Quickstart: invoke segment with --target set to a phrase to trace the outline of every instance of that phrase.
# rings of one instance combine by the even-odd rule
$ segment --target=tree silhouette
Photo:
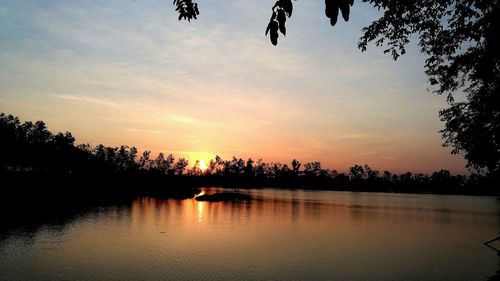
[[[176,5],[176,11],[178,11],[179,15],[179,20],[184,19],[190,21],[191,21],[192,18],[197,19],[197,15],[199,15],[199,12],[197,4],[191,0],[174,0],[172,4]]]
[[[277,45],[278,42],[279,32],[286,36],[286,19],[292,17],[293,5],[292,0],[278,0],[272,8],[272,14],[268,25],[265,32],[266,36],[269,34],[272,45]],[[339,10],[345,22],[349,20],[350,12],[350,7],[354,4],[354,0],[325,0],[325,15],[330,19],[330,23],[333,27],[337,23],[339,12]],[[174,0],[173,3],[176,7],[176,10],[179,14],[178,20],[182,19],[190,21],[193,19],[197,19],[197,15],[199,15],[198,4],[190,0]]]
[[[309,162],[304,165],[304,172],[306,176],[319,176],[321,172],[321,166],[320,162]]]
[[[146,150],[145,150],[140,158],[138,163],[138,167],[143,170],[148,170],[151,168],[152,162],[150,158],[151,152],[152,151]]]
[[[140,157],[136,148],[125,145],[118,147],[108,147],[101,144],[94,147],[88,144],[75,145],[75,139],[70,132],[51,134],[43,121],[21,123],[17,117],[0,113],[0,178],[7,182],[23,182],[30,192],[32,187],[43,193],[45,189],[40,187],[39,178],[48,182],[58,182],[63,189],[61,194],[76,191],[72,187],[80,185],[80,191],[88,193],[111,192],[107,194],[134,192],[152,192],[158,194],[181,187],[187,187],[183,196],[193,194],[188,186],[224,186],[305,188],[336,189],[368,191],[430,192],[450,194],[454,193],[471,194],[498,194],[498,182],[494,179],[475,174],[468,176],[453,175],[447,170],[436,171],[430,176],[419,173],[414,174],[409,172],[398,175],[386,171],[382,174],[367,165],[355,165],[350,168],[348,174],[322,168],[320,162],[308,162],[300,169],[301,163],[294,158],[290,166],[277,162],[266,163],[261,159],[254,161],[250,157],[246,162],[241,158],[233,157],[228,161],[216,155],[205,172],[200,169],[200,162],[195,160],[194,166],[185,173],[188,163],[187,159],[181,158],[176,161],[173,155],[160,152],[154,160],[150,159],[151,151],[145,150]]]
[[[352,6],[354,2],[354,0],[325,0],[325,12],[326,16],[330,19],[330,23],[333,27],[337,23],[339,12],[340,11],[343,18],[346,22],[349,20],[350,12],[350,6]]]
[[[195,162],[192,168],[190,168],[187,172],[188,175],[193,176],[199,176],[203,174],[203,172],[200,167],[201,165],[199,160],[195,160]]]
[[[176,176],[177,175],[183,175],[185,169],[189,164],[188,160],[185,159],[185,158],[181,158],[175,163],[174,168]]]
[[[395,60],[405,53],[405,47],[410,41],[410,36],[417,34],[421,52],[427,55],[425,69],[434,92],[438,94],[446,94],[450,107],[440,111],[441,120],[445,122],[445,127],[441,132],[445,141],[443,145],[452,147],[455,154],[464,154],[469,169],[486,172],[496,177],[500,176],[500,70],[499,43],[500,23],[498,19],[500,15],[500,0],[486,1],[477,0],[409,1],[371,0],[367,2],[384,11],[384,15],[363,30],[363,35],[360,40],[358,46],[363,52],[369,43],[374,41],[376,46],[385,46],[384,53],[390,53]],[[455,96],[460,91],[465,92],[465,100],[456,101]]]
[[[244,172],[246,176],[251,177],[255,176],[254,166],[254,162],[252,158],[249,158],[246,163],[246,165],[244,169]]]
[[[160,172],[165,172],[169,167],[169,166],[166,160],[163,152],[160,152],[154,161],[154,169]]]
[[[293,159],[291,163],[292,167],[292,172],[294,176],[298,176],[300,167],[301,167],[301,163],[298,160],[294,159]]]
[[[279,36],[278,30],[284,35],[286,35],[286,27],[285,25],[287,17],[291,17],[293,9],[293,5],[291,0],[278,0],[272,8],[272,15],[269,23],[266,30],[266,37],[269,32],[271,41],[273,45],[277,45],[277,40]]]
[[[349,171],[350,173],[351,179],[358,180],[363,179],[365,176],[366,178],[366,173],[365,169],[362,166],[356,165],[352,167],[351,167]]]

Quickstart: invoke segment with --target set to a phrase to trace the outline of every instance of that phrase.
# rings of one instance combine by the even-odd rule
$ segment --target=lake
[[[500,230],[500,199],[493,197],[340,192],[273,189],[251,189],[239,191],[251,195],[253,200],[236,202],[199,202],[193,199],[180,200],[140,197],[110,206],[92,207],[67,216],[34,220],[29,223],[5,227],[0,236],[0,280],[187,280],[386,280],[465,280],[486,280],[498,271],[499,261],[496,252],[481,243],[497,236]],[[208,194],[219,190],[213,188],[202,190]]]

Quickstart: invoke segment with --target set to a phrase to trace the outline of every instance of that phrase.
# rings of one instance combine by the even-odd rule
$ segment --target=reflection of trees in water
[[[326,219],[330,221],[346,217],[353,223],[375,223],[381,219],[399,221],[410,223],[416,221],[420,223],[428,221],[444,225],[459,223],[463,225],[474,225],[481,222],[476,219],[482,216],[492,217],[500,214],[499,209],[491,211],[477,211],[462,209],[391,205],[379,203],[375,204],[363,201],[359,194],[351,193],[349,198],[338,201],[314,200],[301,198],[292,192],[290,198],[254,196],[252,200],[221,202],[199,202],[192,199],[185,200],[151,197],[141,197],[113,200],[103,200],[99,202],[52,200],[45,199],[40,201],[12,199],[17,204],[3,205],[0,217],[2,221],[0,228],[0,244],[10,237],[18,237],[28,244],[35,243],[39,230],[49,231],[56,235],[64,235],[67,226],[77,219],[84,217],[90,218],[99,216],[105,213],[117,222],[128,220],[132,224],[153,219],[156,223],[176,217],[180,218],[194,214],[199,218],[215,224],[221,220],[227,220],[231,223],[247,222],[255,218],[260,219],[266,218],[290,220],[294,223],[305,221],[321,221]]]
[[[10,239],[15,238],[19,242],[30,246],[38,241],[40,232],[50,232],[50,237],[62,237],[73,222],[84,217],[96,217],[106,213],[107,216],[113,217],[115,221],[120,221],[127,220],[130,212],[131,201],[128,199],[123,199],[103,200],[90,202],[74,200],[69,200],[66,198],[53,198],[54,200],[44,198],[40,198],[36,200],[32,198],[25,200],[18,198],[8,198],[10,203],[3,204],[0,208],[0,219],[2,223],[0,225],[0,250],[4,247],[6,242]]]
[[[382,221],[390,220],[392,225],[411,226],[413,221],[420,225],[427,222],[440,225],[451,224],[459,224],[472,229],[477,221],[473,217],[498,216],[498,212],[485,213],[442,208],[424,208],[412,206],[399,206],[395,203],[391,205],[375,200],[370,204],[362,194],[346,194],[339,200],[320,200],[304,198],[300,192],[290,192],[285,196],[254,195],[252,200],[225,202],[201,202],[191,199],[184,200],[150,197],[139,197],[113,201],[94,203],[65,204],[24,202],[23,206],[2,211],[3,214],[17,214],[9,219],[11,223],[2,223],[0,233],[0,253],[19,242],[29,246],[49,247],[58,241],[64,241],[64,237],[75,221],[90,220],[100,221],[104,219],[109,222],[118,224],[124,223],[133,230],[164,232],[176,232],[179,226],[195,226],[202,223],[209,228],[214,227],[240,225],[258,222],[267,225],[273,225],[275,221],[293,224],[308,224],[313,232],[316,226],[324,228],[332,227],[333,231],[343,233],[339,236],[346,240],[345,231],[355,225],[377,226]],[[490,277],[487,281],[498,280],[498,274]],[[362,235],[353,233],[355,239],[364,239]],[[52,206],[44,212],[37,211],[48,205]],[[7,222],[7,218],[2,218],[2,222]],[[377,241],[376,237],[369,241]]]

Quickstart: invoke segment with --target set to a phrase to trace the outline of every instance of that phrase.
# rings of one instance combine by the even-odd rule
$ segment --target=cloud
[[[125,130],[128,132],[132,132],[135,133],[135,132],[139,133],[150,134],[158,135],[159,134],[163,134],[164,132],[163,130],[155,129],[149,129],[133,128],[129,128]]]
[[[66,100],[75,101],[93,104],[111,107],[117,108],[122,106],[121,104],[107,100],[88,96],[80,95],[55,95],[57,98]]]
[[[347,135],[343,135],[339,136],[339,138],[344,139],[358,139],[370,137],[368,135],[364,134],[345,134]]]
[[[264,35],[272,3],[264,1],[207,1],[198,20],[190,23],[177,20],[177,14],[171,4],[160,1],[111,0],[107,1],[4,1],[0,6],[0,106],[3,110],[52,122],[61,129],[79,130],[83,137],[93,142],[138,143],[145,148],[166,147],[170,150],[187,151],[213,151],[229,157],[236,154],[267,158],[272,161],[288,159],[290,155],[335,164],[367,159],[362,153],[380,151],[379,155],[371,156],[374,163],[383,163],[382,155],[392,155],[403,168],[411,164],[401,162],[409,154],[416,159],[410,163],[423,163],[440,148],[441,139],[436,132],[442,125],[437,117],[437,110],[447,103],[442,98],[423,94],[426,86],[422,56],[410,52],[396,64],[374,47],[361,54],[355,45],[360,35],[360,30],[380,13],[363,2],[354,10],[351,22],[331,28],[324,15],[324,4],[316,1],[296,1],[294,15],[287,24],[288,37],[281,36],[279,46],[274,47]],[[438,159],[454,161],[443,149]],[[429,140],[436,148],[423,147],[423,140]]]
[[[174,123],[187,124],[191,124],[198,123],[199,121],[199,120],[188,116],[176,114],[171,114],[166,117],[170,120],[170,121]]]

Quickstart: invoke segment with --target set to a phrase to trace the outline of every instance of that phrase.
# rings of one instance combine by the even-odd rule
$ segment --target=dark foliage
[[[337,23],[339,12],[339,10],[343,18],[346,22],[349,20],[350,10],[350,6],[352,6],[354,2],[354,0],[325,0],[325,12],[326,16],[330,19],[330,23],[333,27]]]
[[[287,17],[291,17],[293,8],[292,0],[278,0],[272,8],[272,15],[266,30],[266,37],[269,33],[271,42],[273,45],[277,45],[279,35],[278,31],[285,35],[286,35],[286,27],[285,25]],[[330,23],[333,27],[337,23],[339,11],[345,21],[349,21],[350,8],[353,4],[355,0],[325,0],[325,12],[326,16],[330,19]]]
[[[278,0],[272,8],[272,14],[271,18],[266,30],[266,37],[269,32],[272,45],[277,45],[279,35],[278,30],[286,37],[286,18],[291,17],[293,9],[293,4],[291,0]]]
[[[193,0],[174,0],[173,3],[176,7],[176,11],[178,11],[179,15],[178,19],[180,20],[182,19],[186,20],[191,21],[192,18],[197,19],[197,15],[199,15],[199,12],[197,3],[192,1]]]
[[[265,32],[266,36],[269,34],[272,45],[277,45],[280,31],[286,37],[286,19],[291,17],[293,9],[293,5],[292,0],[278,0],[272,8],[272,15]],[[331,25],[333,26],[337,23],[339,11],[345,21],[349,21],[350,9],[355,0],[325,0],[325,14],[330,20]],[[178,20],[184,19],[189,21],[194,18],[195,20],[199,14],[199,12],[197,4],[191,0],[174,0],[173,4],[176,6],[176,10],[179,14]]]
[[[365,1],[384,11],[384,15],[363,30],[363,35],[358,45],[361,50],[365,51],[369,42],[374,42],[378,46],[386,46],[385,53],[390,53],[395,60],[405,53],[405,47],[409,42],[412,35],[417,34],[421,52],[427,55],[425,69],[434,92],[438,94],[446,94],[450,107],[440,111],[441,120],[445,122],[445,127],[441,132],[445,141],[444,145],[452,147],[455,154],[463,154],[471,170],[500,175],[500,67],[499,46],[500,22],[500,1],[496,0],[489,1],[475,0],[413,1],[370,0]],[[465,97],[457,101],[455,96],[463,90]]]
[[[320,162],[301,163],[294,158],[289,165],[277,162],[267,163],[261,160],[234,158],[225,160],[218,156],[210,161],[206,170],[201,170],[199,160],[189,169],[189,162],[183,158],[177,159],[171,154],[160,153],[152,160],[150,151],[144,151],[140,157],[136,148],[123,145],[119,147],[107,147],[103,145],[91,146],[87,144],[75,145],[75,140],[69,132],[52,135],[42,121],[21,123],[17,117],[0,113],[0,171],[3,181],[18,182],[17,189],[24,192],[24,186],[39,186],[43,182],[50,182],[49,188],[62,189],[73,194],[102,194],[132,194],[141,193],[168,194],[180,197],[191,197],[195,194],[191,189],[187,190],[179,187],[218,186],[261,187],[270,186],[292,188],[307,188],[364,191],[413,192],[477,194],[494,194],[498,191],[493,187],[497,179],[474,174],[470,176],[451,175],[449,171],[441,170],[430,175],[406,173],[399,175],[386,171],[382,173],[369,167],[356,165],[350,168],[349,173],[340,173],[334,170],[322,168]],[[36,191],[44,193],[48,190],[43,188]]]

